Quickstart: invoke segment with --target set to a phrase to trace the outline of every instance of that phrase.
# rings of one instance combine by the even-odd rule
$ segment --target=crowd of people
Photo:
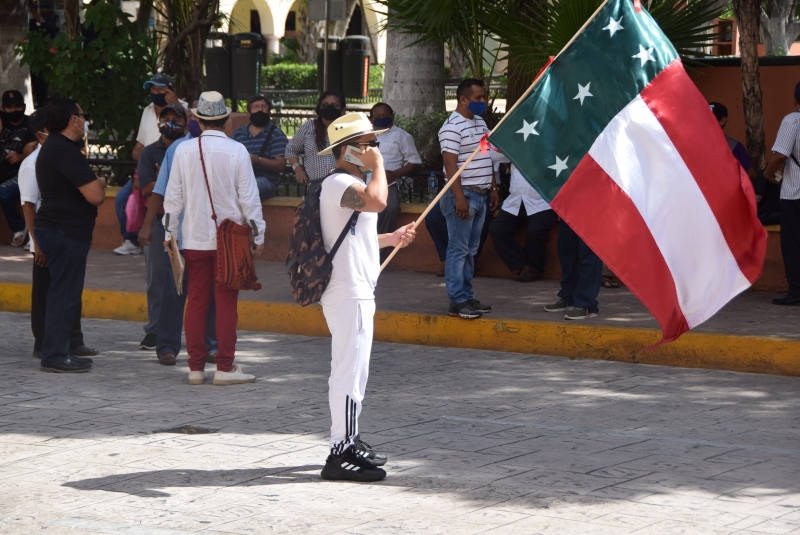
[[[358,424],[367,381],[375,310],[374,293],[382,262],[395,246],[408,246],[416,236],[413,225],[397,226],[400,203],[399,181],[423,169],[412,135],[395,125],[391,104],[375,103],[369,114],[347,111],[345,97],[330,90],[319,97],[315,117],[304,123],[290,140],[271,120],[271,101],[259,94],[247,101],[247,123],[225,135],[231,114],[221,93],[205,92],[192,105],[176,97],[174,79],[160,72],[143,84],[152,102],[143,110],[132,155],[138,164],[135,175],[118,192],[114,201],[123,241],[115,254],[145,254],[148,316],[140,349],[154,351],[159,364],[176,365],[185,330],[190,385],[204,384],[206,364],[215,364],[214,385],[231,385],[257,381],[235,361],[238,290],[214,282],[219,223],[228,219],[252,230],[252,256],[263,253],[266,226],[261,203],[277,194],[280,174],[290,166],[298,183],[308,186],[306,197],[318,199],[323,248],[331,255],[332,273],[320,301],[333,340],[329,395],[332,421],[329,456],[322,474],[325,478],[373,482],[385,476],[386,456],[375,452],[361,439]],[[13,234],[12,246],[27,244],[33,258],[31,325],[34,336],[33,354],[44,372],[87,373],[98,351],[85,345],[81,328],[81,302],[87,259],[98,209],[105,199],[106,183],[95,175],[85,156],[90,117],[74,99],[57,97],[28,117],[21,92],[14,90],[3,92],[0,138],[0,207]],[[466,79],[457,87],[457,106],[438,132],[446,179],[464,167],[425,222],[443,263],[449,315],[473,320],[493,310],[474,296],[472,283],[476,260],[488,235],[516,282],[541,280],[550,230],[559,223],[557,250],[563,278],[556,302],[543,308],[573,321],[594,317],[599,313],[598,293],[604,278],[604,265],[588,245],[558,217],[542,197],[511,164],[509,195],[500,203],[498,167],[510,163],[501,153],[476,151],[489,129],[482,116],[486,110],[486,92],[482,80]],[[751,179],[780,184],[781,243],[789,286],[788,296],[774,301],[775,305],[800,305],[800,129],[800,112],[784,118],[768,166],[757,174],[742,144],[726,136],[732,152]],[[173,239],[185,263],[184,278],[175,287]],[[131,224],[129,206],[141,200],[147,209],[138,226]],[[713,102],[709,106],[724,129],[729,115],[724,104]],[[526,228],[523,245],[515,238],[521,226]],[[795,90],[795,106],[800,110],[800,83]]]

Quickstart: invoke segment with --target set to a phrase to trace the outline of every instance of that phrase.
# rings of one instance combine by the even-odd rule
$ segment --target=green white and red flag
[[[735,159],[707,102],[686,74],[675,48],[646,11],[638,9],[631,0],[610,0],[542,74],[534,89],[510,112],[489,137],[489,142],[506,155],[560,216],[647,307],[661,325],[663,344],[705,321],[760,277],[766,250],[766,233],[756,216],[755,197],[749,178]]]

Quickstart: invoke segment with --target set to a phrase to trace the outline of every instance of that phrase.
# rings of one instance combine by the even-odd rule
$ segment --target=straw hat
[[[317,154],[321,156],[331,154],[333,147],[346,143],[346,142],[370,133],[379,134],[387,131],[389,129],[374,130],[372,124],[365,113],[361,112],[352,112],[335,119],[328,127],[328,135],[331,145]]]
[[[223,96],[218,92],[214,91],[202,92],[199,99],[197,108],[190,110],[198,119],[212,120],[221,119],[227,117],[231,112],[231,108],[225,106],[225,102]]]

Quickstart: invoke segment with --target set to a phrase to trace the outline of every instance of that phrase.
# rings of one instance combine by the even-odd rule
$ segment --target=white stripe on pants
[[[346,299],[340,306],[323,306],[323,312],[332,336],[332,350],[331,373],[329,380],[329,400],[332,422],[330,444],[331,452],[338,455],[349,447],[358,433],[358,422],[368,377],[369,364],[373,333],[373,321],[375,310],[375,300]]]

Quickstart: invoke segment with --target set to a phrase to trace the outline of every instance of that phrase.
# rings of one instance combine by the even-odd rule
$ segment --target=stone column
[[[14,52],[14,46],[21,41],[28,30],[28,17],[26,0],[8,0],[0,2],[0,86],[3,90],[12,89],[18,89],[24,96],[28,114],[33,112],[33,101],[31,88],[30,73],[28,66],[21,66],[19,61]]]

